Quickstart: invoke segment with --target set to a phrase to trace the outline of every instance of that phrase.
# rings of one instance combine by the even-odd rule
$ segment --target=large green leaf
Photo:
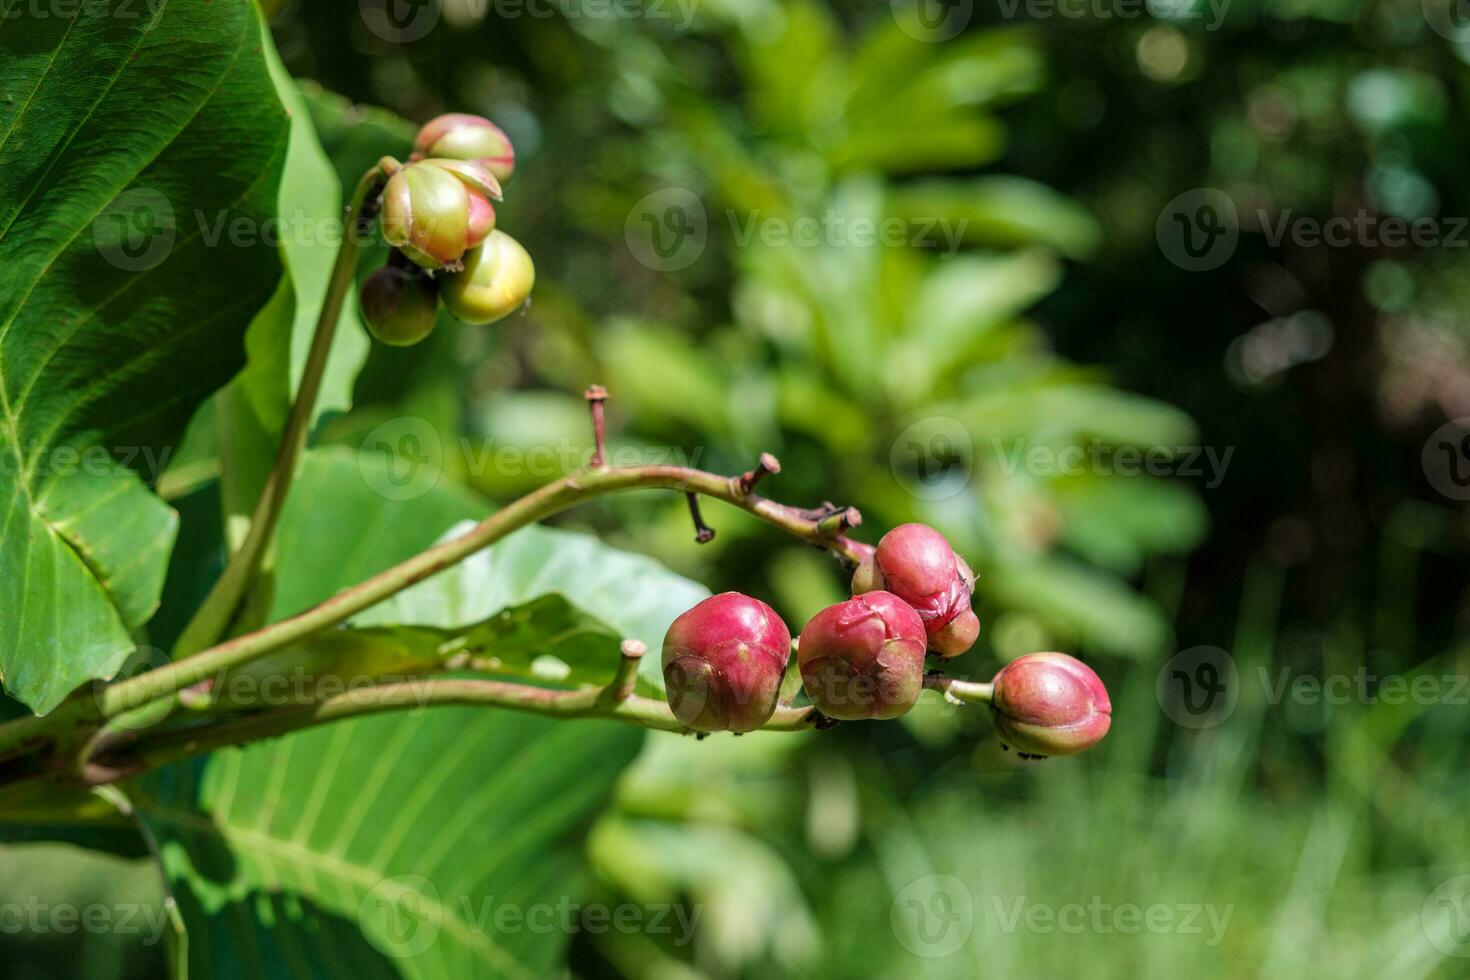
[[[579,889],[581,834],[642,742],[638,730],[613,723],[551,720],[494,710],[437,708],[380,715],[316,729],[151,775],[133,787],[133,801],[162,843],[163,860],[188,924],[191,962],[208,976],[546,976],[561,955],[567,932],[495,927],[495,910],[555,906]],[[610,669],[620,635],[658,640],[670,620],[704,591],[638,556],[623,555],[581,535],[529,527],[462,567],[434,577],[360,618],[364,628],[330,633],[334,642],[418,643],[478,618],[480,636],[521,663],[542,645],[590,671],[600,655]],[[486,512],[485,505],[449,485],[435,485],[408,499],[396,499],[389,467],[405,462],[337,447],[309,453],[281,523],[274,616],[290,614],[411,555]]]
[[[74,5],[70,16],[6,2],[0,44],[0,305],[0,604],[0,673],[9,692],[44,713],[81,682],[114,672],[133,646],[130,636],[155,609],[176,527],[175,514],[148,490],[195,407],[241,367],[245,326],[277,286],[281,267],[274,249],[229,229],[258,229],[276,213],[276,190],[288,125],[260,52],[257,14],[244,0],[141,5],[128,18],[111,5]]]
[[[293,976],[546,977],[569,937],[561,930],[497,929],[493,910],[556,905],[578,888],[581,832],[641,743],[638,732],[610,723],[552,721],[504,712],[469,709],[434,709],[422,712],[387,714],[312,730],[265,745],[216,753],[201,764],[177,766],[149,778],[134,794],[134,803],[161,842],[162,860],[181,903],[188,928],[191,974],[216,978]]]

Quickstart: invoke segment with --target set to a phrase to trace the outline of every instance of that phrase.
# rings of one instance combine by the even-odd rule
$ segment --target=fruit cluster
[[[860,563],[852,578],[853,597],[816,613],[802,630],[796,646],[802,684],[816,712],[835,720],[892,719],[913,708],[925,684],[925,653],[949,659],[971,648],[981,625],[972,607],[975,574],[938,531],[921,524],[905,524],[890,530]],[[791,649],[791,633],[772,608],[761,600],[729,591],[703,601],[676,618],[664,640],[662,663],[669,705],[681,723],[698,732],[748,732],[762,727],[775,713]],[[1022,656],[1006,666],[991,683],[991,715],[1002,742],[1028,757],[1070,755],[1092,746],[1108,732],[1111,710],[1107,692],[1095,673],[1079,661],[1059,652]]]
[[[434,118],[419,131],[410,161],[390,173],[381,195],[381,228],[384,237],[393,248],[386,265],[370,274],[361,285],[360,304],[369,329],[382,343],[403,346],[419,342],[433,329],[440,301],[456,317],[471,324],[491,324],[525,305],[534,284],[535,270],[528,252],[513,238],[497,228],[494,203],[503,199],[502,188],[514,172],[514,148],[504,133],[490,121],[477,116],[454,113]]]

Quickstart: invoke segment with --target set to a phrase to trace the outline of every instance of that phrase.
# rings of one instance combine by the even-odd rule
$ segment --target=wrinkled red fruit
[[[925,636],[922,620],[912,607],[890,592],[875,590],[826,608],[811,619],[802,632],[798,647],[798,659],[805,690],[817,710],[829,717],[842,720],[889,719],[903,714],[914,705],[923,687]]]
[[[1098,675],[1082,662],[1064,653],[1047,652],[1024,655],[1011,662],[995,677],[991,706],[993,723],[1003,743],[1028,756],[1063,756],[1080,752],[1097,743],[1109,731],[1111,706],[1108,694]]]
[[[880,541],[873,556],[862,561],[853,577],[852,588],[856,595],[882,589],[891,592],[913,607],[923,622],[929,648],[942,657],[953,657],[967,651],[978,637],[980,623],[971,606],[974,576],[968,565],[957,556],[943,535],[927,525],[911,523],[892,528]]]
[[[685,612],[672,623],[663,641],[662,664],[668,701],[676,717],[689,728],[704,732],[724,731],[745,732],[760,728],[773,714],[790,653],[791,639],[788,627],[768,604],[735,591],[709,597]]]

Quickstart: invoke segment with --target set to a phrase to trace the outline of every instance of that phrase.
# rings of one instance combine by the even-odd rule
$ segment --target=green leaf
[[[172,932],[156,867],[151,860],[126,859],[64,844],[35,843],[0,847],[0,892],[6,896],[7,926],[0,930],[0,960],[7,978],[69,977],[78,980],[122,980],[129,977],[164,976],[164,951]]]
[[[245,327],[277,286],[281,266],[273,248],[217,231],[237,224],[258,230],[274,212],[288,125],[259,50],[259,23],[251,5],[171,3],[139,6],[132,18],[82,5],[71,17],[33,17],[13,4],[0,37],[0,259],[0,500],[0,609],[0,673],[9,692],[42,713],[79,684],[114,672],[133,646],[130,636],[155,609],[177,523],[173,512],[147,490],[198,404],[240,368]]]
[[[612,722],[556,721],[497,710],[434,708],[345,721],[152,774],[130,791],[136,807],[162,843],[163,860],[188,922],[191,963],[200,976],[222,961],[247,978],[279,975],[546,976],[568,938],[561,931],[495,928],[494,910],[555,904],[579,887],[581,832],[641,743],[641,732]],[[638,556],[622,555],[580,535],[528,527],[482,555],[478,564],[441,573],[367,615],[360,622],[410,621],[448,624],[513,607],[479,629],[508,656],[529,657],[543,629],[573,629],[555,651],[588,667],[604,652],[611,667],[620,635],[660,636],[670,620],[704,591]],[[411,499],[393,499],[389,466],[405,462],[334,447],[309,453],[281,521],[275,616],[289,614],[417,552],[487,508],[452,485],[433,485]],[[327,634],[337,641],[378,638],[419,648],[438,628],[378,625]],[[567,601],[566,596],[612,624],[610,631]]]
[[[643,675],[657,688],[658,655],[664,633],[676,616],[710,594],[706,588],[673,573],[650,558],[609,547],[592,536],[532,525],[353,618],[353,627],[425,627],[441,630],[440,643],[461,636],[503,660],[505,672],[544,676],[531,668],[536,658],[534,638],[562,639],[543,650],[571,667],[564,683],[602,683],[611,677],[621,638],[640,639],[653,654],[644,658]],[[413,501],[397,501],[377,491],[388,486],[388,467],[403,464],[377,455],[357,455],[340,446],[309,453],[281,521],[280,549],[283,556],[272,614],[277,619],[299,611],[389,565],[412,556],[437,539],[460,535],[489,510],[458,488],[440,486]],[[414,649],[421,653],[429,641],[422,637]],[[315,505],[331,499],[330,509]]]
[[[367,166],[347,182],[339,182],[332,163],[319,141],[307,102],[279,59],[268,30],[262,30],[262,43],[276,92],[291,116],[290,142],[279,189],[280,237],[287,275],[282,284],[292,300],[286,308],[268,307],[252,326],[246,339],[251,361],[241,380],[262,420],[273,434],[281,430],[303,371],[341,236],[342,188],[354,188]],[[356,291],[350,291],[337,327],[316,405],[315,418],[329,412],[344,412],[352,406],[352,384],[366,360],[371,345],[358,314]]]
[[[555,905],[577,887],[581,828],[608,797],[620,771],[638,750],[640,733],[612,723],[562,722],[498,711],[438,708],[422,712],[386,714],[314,729],[264,745],[217,753],[199,764],[176,766],[146,778],[132,793],[137,810],[159,839],[162,859],[188,923],[191,974],[218,977],[212,965],[226,963],[241,977],[346,975],[429,977],[546,977],[569,937],[560,931],[497,930],[492,911],[504,906]],[[351,938],[354,924],[367,942]]]

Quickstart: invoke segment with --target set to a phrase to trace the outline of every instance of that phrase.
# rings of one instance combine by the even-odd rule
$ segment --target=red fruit
[[[957,556],[943,535],[927,525],[912,523],[892,528],[880,541],[871,559],[864,559],[853,576],[852,587],[855,594],[886,589],[913,607],[923,622],[929,648],[943,657],[952,657],[969,650],[978,635],[979,622],[971,607],[974,576],[968,565]]]
[[[826,608],[811,619],[802,632],[798,647],[798,659],[805,689],[815,708],[828,717],[845,720],[888,719],[902,715],[914,705],[923,687],[925,640],[923,624],[915,610],[891,592],[873,591]]]
[[[689,728],[704,732],[724,731],[745,732],[760,728],[773,714],[790,652],[791,639],[788,627],[768,604],[735,591],[709,597],[685,612],[672,623],[663,641],[662,664],[668,701],[676,717]]]
[[[1011,662],[994,678],[991,708],[994,725],[1003,742],[1026,756],[1067,756],[1082,751],[1097,743],[1109,731],[1111,706],[1108,694],[1098,675],[1082,662],[1064,653],[1047,652],[1024,655]]]

